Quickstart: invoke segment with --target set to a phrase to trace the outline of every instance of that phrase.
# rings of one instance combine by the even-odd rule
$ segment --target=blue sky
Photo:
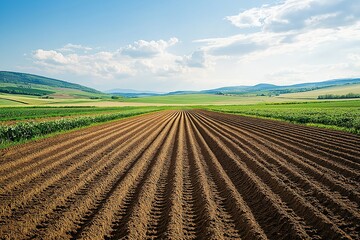
[[[263,82],[283,85],[302,82],[319,81],[328,79],[360,76],[360,2],[352,0],[309,0],[297,1],[293,0],[273,1],[258,0],[246,1],[224,0],[189,0],[115,1],[75,0],[50,1],[38,0],[32,1],[0,0],[0,70],[27,72],[61,79],[90,86],[102,90],[117,88],[130,88],[142,90],[169,91],[183,89],[203,89],[234,85],[252,85]]]

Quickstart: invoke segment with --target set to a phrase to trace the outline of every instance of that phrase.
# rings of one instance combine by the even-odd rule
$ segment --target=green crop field
[[[76,89],[65,89],[57,88],[55,94],[50,94],[50,98],[42,98],[38,96],[34,96],[17,94],[12,94],[0,93],[0,104],[3,106],[13,106],[26,105],[39,106],[43,105],[62,106],[99,106],[103,107],[108,106],[116,106],[141,105],[145,106],[150,105],[231,105],[243,105],[265,103],[301,102],[305,101],[318,101],[317,96],[327,94],[341,95],[350,93],[360,94],[360,84],[348,84],[350,85],[339,86],[320,89],[311,91],[286,94],[282,94],[279,96],[258,96],[252,95],[248,96],[240,95],[229,95],[199,94],[171,95],[131,98],[110,99],[110,95],[80,91]]]
[[[360,94],[360,84],[349,84],[347,85],[330,87],[311,91],[294,93],[284,94],[280,95],[281,98],[296,99],[314,99],[318,98],[319,95],[333,94],[334,95],[345,95],[350,93],[359,94]]]
[[[0,106],[13,106],[24,105],[23,103],[17,102],[10,100],[2,98],[0,98]]]
[[[289,101],[289,99],[283,98],[272,97],[264,96],[255,96],[225,95],[201,94],[188,94],[184,95],[177,95],[155,96],[151,97],[131,98],[124,99],[123,101],[128,102],[159,104],[176,104],[183,105],[181,104],[192,105],[210,105],[214,104],[219,105],[240,104],[244,105],[245,104],[270,103],[277,102],[284,102]],[[296,100],[291,99],[295,102]]]
[[[80,115],[96,114],[113,113],[127,111],[136,109],[136,110],[140,111],[148,107],[106,107],[102,108],[94,107],[7,107],[1,109],[0,114],[0,122],[3,121],[17,120],[32,119],[46,118],[53,117],[60,117]]]
[[[31,118],[37,118],[55,116],[62,116],[81,115],[73,118],[62,118],[53,120],[37,121],[16,122],[16,123],[9,125],[0,125],[0,147],[6,147],[15,143],[59,132],[67,131],[73,129],[88,126],[90,125],[142,114],[162,110],[165,108],[157,107],[123,107],[121,108],[114,108],[110,109],[106,108],[3,108],[0,115],[1,120]],[[96,115],[86,116],[87,113],[97,113]]]

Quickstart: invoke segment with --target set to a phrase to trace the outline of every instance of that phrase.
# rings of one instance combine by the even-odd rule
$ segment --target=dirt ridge
[[[0,151],[0,239],[360,239],[360,137],[352,134],[267,120],[199,110],[167,110],[112,122],[21,145]]]

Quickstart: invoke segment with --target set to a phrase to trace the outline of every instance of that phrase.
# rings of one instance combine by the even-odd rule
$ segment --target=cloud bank
[[[179,43],[178,38],[171,38],[168,40],[154,40],[150,41],[140,40],[126,46],[120,48],[114,51],[105,51],[95,52],[92,48],[74,44],[68,44],[56,50],[50,50],[38,49],[33,52],[32,57],[36,65],[40,66],[48,71],[56,73],[67,72],[86,76],[90,76],[109,79],[131,77],[141,75],[150,75],[158,77],[165,77],[174,74],[179,74],[191,70],[191,68],[206,68],[206,60],[203,52],[196,51],[188,56],[177,55],[169,52],[171,47]]]

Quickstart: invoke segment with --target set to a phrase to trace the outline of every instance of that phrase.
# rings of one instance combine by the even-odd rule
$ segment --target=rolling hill
[[[337,79],[318,82],[303,83],[290,85],[281,86],[272,84],[263,83],[252,86],[241,86],[225,87],[214,89],[204,90],[197,93],[210,94],[252,94],[265,94],[276,95],[288,93],[304,92],[330,87],[352,84],[360,83],[360,78],[350,78],[348,79]]]
[[[130,98],[137,97],[146,97],[162,95],[164,93],[159,92],[149,91],[142,91],[131,89],[111,89],[104,92],[106,93],[118,96],[126,97]]]
[[[340,95],[345,95],[350,93],[359,94],[360,78],[346,79],[339,79],[320,82],[304,83],[285,86],[263,83],[252,86],[231,86],[213,89],[198,91],[177,91],[164,93],[149,91],[141,91],[123,88],[110,90],[103,93],[94,89],[77,84],[50,78],[30,74],[4,71],[0,71],[0,106],[25,105],[42,105],[47,104],[56,105],[86,105],[93,106],[97,105],[106,106],[115,104],[120,105],[138,105],[177,104],[181,105],[186,104],[244,104],[265,103],[295,101],[316,100],[321,95],[327,94]]]
[[[289,93],[306,92],[330,87],[347,85],[352,84],[360,83],[360,78],[349,78],[347,79],[337,79],[318,82],[303,83],[291,85],[287,85],[283,86],[265,83],[261,83],[253,86],[231,86],[212,89],[196,91],[187,90],[183,91],[175,91],[166,93],[162,93],[146,91],[138,91],[130,89],[117,89],[111,90],[106,92],[127,97],[139,97],[164,96],[181,95],[202,94],[230,95],[240,95],[265,96],[269,95],[271,96]]]
[[[0,71],[0,92],[4,93],[34,96],[52,98],[99,98],[107,94],[101,92],[94,89],[77,84],[55,79],[31,74],[5,71]]]

